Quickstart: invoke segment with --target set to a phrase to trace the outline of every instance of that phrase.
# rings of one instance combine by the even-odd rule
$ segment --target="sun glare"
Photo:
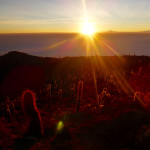
[[[90,36],[94,34],[95,31],[93,25],[90,23],[89,22],[85,22],[83,25],[82,32],[83,34],[88,35]]]

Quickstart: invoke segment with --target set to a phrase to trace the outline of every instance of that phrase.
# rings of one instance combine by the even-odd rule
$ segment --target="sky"
[[[128,32],[132,32],[150,30],[150,0],[0,0],[0,33],[22,33],[45,32],[81,32],[83,24],[87,19],[94,27],[96,32],[103,32],[111,30],[115,31]]]

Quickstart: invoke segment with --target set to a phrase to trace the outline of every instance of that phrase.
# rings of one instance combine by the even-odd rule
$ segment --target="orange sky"
[[[148,0],[106,0],[100,0],[102,1],[94,0],[75,0],[77,1],[71,0],[37,0],[35,3],[35,0],[25,0],[27,1],[21,0],[0,0],[0,33],[13,33],[48,32],[81,32],[84,23],[86,18],[94,27],[96,32],[102,32],[110,30],[130,32],[135,31],[142,31],[150,29],[150,1]]]

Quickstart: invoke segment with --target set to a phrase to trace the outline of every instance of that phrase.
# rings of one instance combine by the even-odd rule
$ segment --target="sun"
[[[87,22],[86,21],[83,25],[82,30],[82,34],[89,35],[90,36],[94,34],[95,32],[94,27],[91,23]]]

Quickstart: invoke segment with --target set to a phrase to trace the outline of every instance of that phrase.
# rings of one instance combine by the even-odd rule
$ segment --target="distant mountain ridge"
[[[130,31],[132,32],[125,31],[127,32],[123,31],[119,31],[109,30],[103,33],[150,33],[150,30],[140,31],[134,32]]]
[[[148,31],[140,31],[146,33],[150,33],[150,30],[146,30]]]
[[[107,33],[114,33],[118,31],[108,30]]]

